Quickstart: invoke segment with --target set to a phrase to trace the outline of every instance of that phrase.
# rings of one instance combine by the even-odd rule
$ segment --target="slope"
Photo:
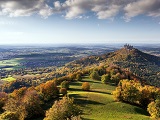
[[[107,64],[109,65],[114,64],[126,69],[130,71],[135,74],[135,75],[140,77],[144,80],[148,82],[147,83],[151,85],[160,86],[160,57],[154,56],[143,52],[129,45],[123,47],[125,48],[122,48],[119,50],[110,53],[97,56],[90,56],[85,58],[79,59],[81,60],[74,61],[66,65],[66,66],[71,68],[75,67],[79,67],[79,66],[83,67],[96,65]]]
[[[71,85],[69,93],[68,93],[70,97],[74,97],[75,98],[75,102],[80,105],[83,111],[83,113],[82,118],[85,120],[126,120],[130,119],[135,120],[148,120],[150,119],[147,112],[144,110],[136,106],[131,105],[124,103],[118,102],[114,102],[112,94],[112,92],[115,88],[116,87],[104,84],[103,84],[99,81],[90,80],[87,76],[84,78],[83,78],[82,82],[74,82]],[[86,81],[90,83],[91,87],[91,91],[90,92],[86,92],[81,90],[81,83]]]

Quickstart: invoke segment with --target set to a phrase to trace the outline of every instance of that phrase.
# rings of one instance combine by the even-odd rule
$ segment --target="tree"
[[[104,74],[106,75],[102,75],[101,79],[102,83],[106,83],[105,84],[109,82],[110,82],[110,75],[108,74]]]
[[[80,81],[82,80],[82,78],[81,74],[77,74],[76,77],[77,80]]]
[[[121,80],[119,83],[119,84],[116,89],[113,93],[115,101],[116,100],[122,100],[127,102],[132,103],[138,104],[139,103],[140,95],[140,90],[138,90],[142,87],[140,83],[138,82],[132,81],[134,80],[130,80],[124,79],[126,80]]]
[[[63,97],[62,100],[56,101],[55,102],[52,107],[52,108],[49,109],[46,113],[46,118],[45,116],[44,120],[68,120],[68,119],[70,120],[74,117],[78,117],[81,113],[81,111],[78,106],[73,103],[74,101],[75,100],[68,97]]]
[[[55,81],[48,81],[48,82],[41,84],[35,88],[37,90],[44,101],[48,101],[52,99],[57,97],[59,92],[59,91],[56,85],[55,86]]]
[[[156,99],[160,94],[160,93],[159,89],[153,86],[146,85],[140,89],[141,94],[140,103],[143,107],[147,108],[148,104]]]
[[[83,82],[82,85],[82,90],[87,91],[91,90],[90,89],[90,84],[87,82]]]
[[[2,108],[4,106],[6,99],[7,101],[8,95],[8,94],[4,92],[0,92],[0,111],[3,111]]]
[[[28,90],[24,96],[22,100],[22,103],[25,108],[25,109],[27,113],[27,118],[31,118],[45,114],[43,112],[43,109],[41,107],[42,101],[41,101],[39,96],[36,90]]]
[[[100,77],[97,71],[93,71],[90,75],[90,78],[94,80],[99,80],[100,78]]]
[[[5,112],[7,113],[11,113],[10,112],[15,114],[15,116],[17,116],[19,120],[24,120],[26,118],[27,114],[25,107],[21,101],[13,98],[11,98],[6,101],[8,102],[6,102],[4,107],[2,108],[6,110]]]
[[[158,99],[154,101],[149,104],[147,110],[151,116],[151,118],[156,118],[156,119],[160,118],[160,100]]]
[[[61,84],[61,88],[69,89],[69,82],[67,81],[63,81]]]
[[[67,92],[66,88],[60,88],[59,93],[63,95],[66,95],[67,93]]]
[[[44,114],[42,109],[41,107],[41,103],[42,103],[39,97],[39,95],[36,90],[30,89],[28,89],[23,96],[20,97],[22,98],[17,98],[17,99],[13,97],[9,98],[5,104],[5,106],[3,107],[6,111],[7,112],[12,112],[12,113],[14,112],[19,119],[20,120],[24,120],[25,118],[29,118],[30,120],[30,118]]]
[[[5,112],[0,115],[0,120],[19,120],[19,119],[16,113],[14,112]]]

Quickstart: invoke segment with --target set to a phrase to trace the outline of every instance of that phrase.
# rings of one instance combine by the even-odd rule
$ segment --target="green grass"
[[[113,86],[103,84],[99,81],[90,80],[89,78],[85,77],[82,81],[82,82],[75,82],[71,83],[69,92],[68,93],[70,97],[74,97],[75,98],[75,102],[80,105],[83,111],[83,113],[82,118],[85,120],[150,120],[150,119],[147,112],[143,109],[129,104],[119,102],[115,102],[113,99],[112,91],[116,88]],[[81,88],[81,84],[85,81],[89,82],[91,86],[91,90],[90,92],[82,91]]]
[[[0,61],[0,68],[7,69],[5,70],[10,70],[18,68],[19,68],[23,67],[18,65],[20,65],[20,61],[24,58],[13,58],[15,59],[5,60]]]
[[[2,80],[10,82],[16,80],[14,77],[9,77],[2,79]]]

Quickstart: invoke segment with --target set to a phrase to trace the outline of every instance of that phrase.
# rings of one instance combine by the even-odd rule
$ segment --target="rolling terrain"
[[[82,119],[87,120],[150,120],[149,115],[145,110],[139,107],[124,103],[114,101],[113,98],[112,92],[115,90],[115,86],[105,85],[107,84],[102,84],[101,81],[97,81],[89,79],[88,76],[84,76],[84,77],[81,82],[75,82],[71,83],[70,88],[70,89],[68,92],[69,97],[74,97],[76,103],[81,106],[81,107],[83,111]],[[91,87],[90,91],[82,91],[81,88],[81,84],[84,82],[90,82],[88,83],[92,86]]]
[[[60,92],[62,85],[61,83],[66,82],[68,83],[70,87],[67,91],[67,95],[71,98],[73,97],[76,104],[78,104],[83,112],[82,113],[81,118],[85,120],[122,120],[149,120],[150,116],[146,109],[145,109],[139,104],[133,104],[126,101],[116,102],[114,98],[114,92],[119,81],[123,79],[139,81],[140,80],[146,80],[147,84],[158,86],[160,81],[157,79],[159,76],[159,57],[147,54],[129,45],[127,45],[122,48],[114,52],[106,53],[105,54],[86,57],[66,64],[65,66],[59,67],[52,69],[39,69],[27,70],[27,74],[22,71],[15,71],[21,75],[16,74],[15,78],[16,77],[22,77],[22,80],[15,80],[12,75],[8,75],[8,79],[3,78],[3,81],[8,81],[6,85],[5,83],[1,88],[2,93],[6,92],[5,96],[12,95],[17,98],[15,102],[19,102],[23,104],[25,101],[24,97],[28,98],[28,93],[26,92],[36,93],[37,99],[40,103],[36,104],[42,109],[37,113],[41,116],[30,116],[31,112],[28,112],[26,118],[33,118],[33,120],[42,120],[45,116],[45,111],[52,107],[55,100],[61,99],[62,95]],[[88,82],[90,85],[90,91],[83,91],[81,86],[84,82]],[[110,75],[109,82],[103,82],[101,78],[105,75]],[[91,74],[96,72],[100,75],[97,79],[91,78]],[[145,79],[146,75],[150,75],[150,79]],[[34,99],[27,99],[32,101],[31,103],[35,102]],[[3,115],[9,111],[7,108]],[[5,106],[5,101],[1,101]],[[80,76],[81,80],[76,76]],[[26,105],[30,105],[28,101]],[[24,109],[28,111],[32,109]],[[53,90],[58,91],[53,93]],[[151,79],[152,76],[155,79]],[[38,110],[38,107],[34,109]],[[32,75],[33,79],[30,78]],[[141,89],[144,84],[142,84]],[[19,94],[21,92],[24,94]],[[31,105],[30,107],[35,107]],[[43,113],[38,113],[43,111]],[[43,101],[42,103],[39,101]],[[18,114],[19,112],[15,113]]]
[[[71,67],[84,66],[82,67],[97,65],[106,64],[111,65],[111,64],[120,66],[121,67],[125,69],[130,71],[135,74],[135,75],[140,77],[147,82],[147,84],[153,85],[156,86],[160,86],[160,57],[148,54],[141,51],[137,49],[132,46],[126,46],[114,52],[108,53],[102,55],[96,56],[91,56],[74,61],[66,65],[69,67]]]

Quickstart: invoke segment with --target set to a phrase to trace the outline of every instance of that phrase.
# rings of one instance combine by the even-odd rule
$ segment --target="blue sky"
[[[17,1],[9,0],[4,1],[0,1],[0,44],[48,44],[81,43],[160,43],[160,0],[101,0],[65,0],[61,1],[49,0],[31,0],[33,1],[25,0]]]

